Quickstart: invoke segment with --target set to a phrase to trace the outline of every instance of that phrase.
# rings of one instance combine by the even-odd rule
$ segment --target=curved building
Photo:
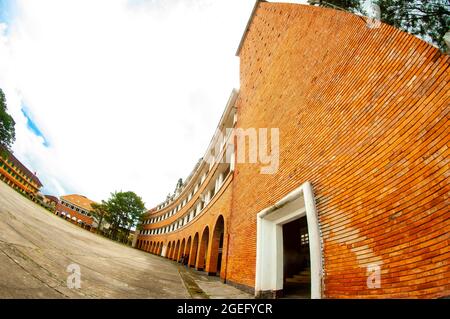
[[[25,166],[9,151],[5,147],[0,147],[0,179],[13,188],[22,193],[35,200],[41,187],[43,186],[41,182],[38,177],[34,174]]]
[[[450,295],[449,248],[450,219],[449,204],[449,125],[450,77],[449,56],[421,40],[388,25],[370,23],[363,18],[341,11],[305,5],[257,2],[237,52],[240,59],[240,90],[233,91],[207,152],[174,195],[147,213],[136,243],[137,248],[175,260],[181,261],[261,297],[269,297],[292,294],[320,298],[438,298]]]

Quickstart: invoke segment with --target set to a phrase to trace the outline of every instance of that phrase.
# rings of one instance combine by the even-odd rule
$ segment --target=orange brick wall
[[[306,181],[313,183],[323,242],[324,284],[324,297],[337,298],[355,297],[432,298],[450,295],[449,242],[450,219],[449,206],[449,135],[448,116],[450,95],[449,57],[419,39],[384,24],[379,29],[368,29],[362,18],[343,12],[318,7],[262,2],[258,7],[240,52],[240,67],[241,85],[238,100],[238,127],[247,128],[271,127],[280,128],[280,167],[275,175],[259,175],[259,165],[237,163],[232,186],[233,196],[229,228],[230,237],[227,276],[231,281],[254,287],[256,246],[256,214]],[[375,262],[381,263],[381,289],[367,289],[366,266]]]
[[[79,219],[81,220],[86,224],[90,226],[92,226],[93,222],[93,218],[82,214],[68,207],[63,205],[60,203],[58,203],[56,207],[56,211],[59,212],[64,212],[67,214],[68,212],[71,216],[71,217],[75,216],[77,219],[78,221]]]

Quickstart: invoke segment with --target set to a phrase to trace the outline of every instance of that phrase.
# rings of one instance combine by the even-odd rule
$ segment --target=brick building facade
[[[68,220],[84,228],[90,230],[97,226],[91,213],[93,209],[91,204],[95,202],[86,197],[82,195],[73,194],[61,196],[59,200],[56,205],[56,209],[55,214]]]
[[[25,166],[10,152],[4,148],[0,147],[0,179],[6,183],[11,187],[33,199],[36,197],[41,187],[43,186],[41,182],[38,177],[34,174]]]
[[[185,182],[172,197],[148,212],[137,239],[137,248],[177,260],[184,258],[190,266],[219,276],[226,282],[254,292],[258,296],[274,296],[307,286],[305,292],[314,298],[438,298],[450,295],[450,262],[449,161],[449,135],[448,116],[450,96],[449,56],[421,40],[385,24],[371,29],[363,18],[341,11],[304,5],[257,2],[237,53],[240,59],[240,91],[233,93],[206,154]],[[227,153],[228,141],[236,143],[236,137],[225,134],[225,128],[256,129],[277,128],[279,133],[279,162],[275,174],[261,174],[261,164],[236,161],[238,148],[234,145],[228,161],[220,161]],[[211,147],[221,145],[213,163],[210,159]],[[217,136],[226,136],[225,142],[217,143]],[[244,145],[250,147],[250,138]]]

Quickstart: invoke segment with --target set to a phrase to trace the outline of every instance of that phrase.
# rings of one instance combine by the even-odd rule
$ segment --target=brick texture
[[[274,176],[258,174],[259,167],[251,164],[237,164],[234,179],[229,251],[228,279],[250,286],[254,286],[256,249],[256,214],[306,181],[311,181],[314,187],[323,243],[324,281],[324,297],[339,298],[354,297],[432,298],[450,295],[449,242],[450,219],[448,194],[449,160],[449,57],[417,38],[384,24],[379,29],[369,29],[362,18],[343,12],[310,6],[270,3],[260,3],[240,51],[240,67],[241,85],[238,101],[238,127],[246,128],[273,127],[280,129],[280,168]],[[367,289],[366,266],[375,263],[381,266],[381,288]]]

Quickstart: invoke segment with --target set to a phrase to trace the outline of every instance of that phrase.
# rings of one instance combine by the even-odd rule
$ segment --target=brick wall
[[[232,186],[233,196],[229,228],[229,247],[227,279],[240,284],[254,287],[256,244],[256,214],[306,181],[311,181],[314,188],[323,241],[324,297],[339,298],[354,297],[432,298],[450,295],[449,242],[450,218],[449,207],[449,135],[448,116],[450,95],[449,57],[419,39],[384,24],[379,29],[368,29],[362,18],[344,12],[309,6],[263,2],[259,4],[240,52],[240,67],[241,85],[238,100],[238,127],[247,128],[274,127],[280,129],[280,167],[275,175],[259,175],[259,165],[237,163]],[[381,266],[381,289],[367,289],[366,266],[375,263]]]

